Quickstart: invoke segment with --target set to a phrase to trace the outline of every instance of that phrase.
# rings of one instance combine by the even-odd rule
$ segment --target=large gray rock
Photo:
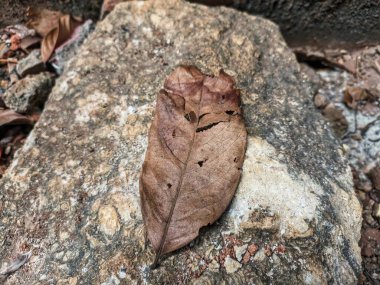
[[[284,42],[276,26],[269,21],[225,8],[214,9],[185,3],[178,0],[122,3],[100,24],[81,48],[78,55],[70,62],[54,88],[40,120],[0,184],[0,261],[8,263],[20,252],[32,249],[33,255],[27,264],[8,278],[6,284],[120,284],[286,284],[356,284],[361,271],[360,251],[358,245],[361,221],[361,209],[353,191],[350,172],[339,151],[339,145],[326,124],[312,106],[312,92],[308,80],[300,71],[294,56]],[[243,108],[249,135],[241,182],[232,204],[218,223],[202,230],[199,237],[188,246],[169,255],[155,271],[148,268],[155,257],[150,245],[144,250],[144,232],[139,203],[138,179],[147,143],[147,134],[154,110],[156,94],[162,86],[165,78],[178,64],[194,64],[207,73],[217,73],[220,68],[233,75],[242,91]]]

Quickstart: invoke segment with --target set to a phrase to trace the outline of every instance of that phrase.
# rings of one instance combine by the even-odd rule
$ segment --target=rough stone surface
[[[225,8],[213,9],[176,0],[121,3],[82,45],[77,56],[71,60],[54,88],[39,122],[0,183],[0,262],[9,261],[20,252],[32,249],[33,255],[26,265],[8,278],[7,284],[151,284],[356,284],[361,271],[359,242],[361,221],[361,209],[352,188],[352,177],[340,152],[338,143],[325,122],[314,109],[311,86],[272,22]],[[216,224],[201,230],[199,237],[188,246],[167,256],[156,270],[148,269],[154,257],[150,244],[145,250],[144,230],[139,203],[138,181],[147,143],[147,134],[154,110],[156,96],[166,77],[178,64],[194,64],[207,73],[216,73],[221,68],[234,77],[242,91],[243,110],[249,135],[248,144],[241,182],[231,206]],[[230,273],[225,270],[231,258],[237,264],[234,247],[257,244],[257,253],[244,259],[239,270]],[[281,253],[273,249],[278,245],[285,249]]]
[[[229,256],[226,257],[224,265],[226,270],[227,275],[235,272],[241,268],[242,266],[239,262],[233,259]]]
[[[246,243],[245,245],[239,246],[235,246],[234,248],[236,257],[238,261],[241,261],[242,258],[247,249],[248,245]]]
[[[8,89],[2,96],[3,100],[7,107],[19,113],[25,113],[37,107],[41,107],[46,100],[54,84],[54,79],[51,74],[47,72],[43,72],[36,75],[30,75],[18,81]]]
[[[31,50],[30,54],[18,62],[16,69],[17,73],[22,77],[24,77],[27,75],[33,74],[37,74],[45,70],[46,69],[45,64],[42,60],[41,55],[40,49],[36,49],[32,51]]]

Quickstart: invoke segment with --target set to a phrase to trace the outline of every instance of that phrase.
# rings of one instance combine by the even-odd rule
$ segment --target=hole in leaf
[[[184,116],[187,121],[191,122],[195,122],[196,118],[196,115],[194,111],[192,111],[188,113]]]
[[[172,137],[175,138],[176,137],[176,133],[175,128],[172,133]]]
[[[236,156],[233,161],[236,163],[238,159],[237,158]]]
[[[230,110],[229,111],[225,111],[225,113],[229,115],[233,115],[234,113],[234,111]]]
[[[172,184],[168,183],[167,185],[169,189],[172,187]]]
[[[222,122],[220,121],[221,122],[212,123],[203,127],[200,127],[196,129],[196,132],[201,132],[207,130],[220,123]]]
[[[201,168],[203,165],[204,161],[198,161],[198,164]]]

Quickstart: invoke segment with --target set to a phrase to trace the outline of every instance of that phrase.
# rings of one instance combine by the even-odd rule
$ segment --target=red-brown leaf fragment
[[[58,26],[59,19],[63,16],[65,15],[60,12],[61,11],[54,11],[46,9],[41,9],[30,7],[27,11],[27,15],[28,21],[26,25],[30,28],[35,30],[41,37],[45,37],[50,31]]]
[[[33,120],[28,117],[15,112],[15,111],[9,109],[5,110],[4,109],[0,109],[0,127],[7,125],[21,125],[26,124],[31,125],[33,124]]]
[[[194,66],[180,66],[173,71],[166,80],[164,86],[157,97],[156,113],[150,129],[148,146],[140,180],[140,191],[143,217],[148,236],[156,253],[155,265],[160,257],[164,254],[175,250],[191,242],[199,233],[199,229],[216,221],[226,209],[234,195],[239,182],[246,146],[246,130],[240,107],[240,95],[239,90],[234,88],[234,80],[222,70],[217,77],[207,76]]]
[[[54,50],[70,38],[76,28],[81,25],[82,22],[78,19],[75,18],[70,15],[65,15],[60,18],[58,22],[58,26],[49,32],[43,39],[41,45],[41,56],[43,61],[46,62],[50,59],[51,56],[54,52]]]

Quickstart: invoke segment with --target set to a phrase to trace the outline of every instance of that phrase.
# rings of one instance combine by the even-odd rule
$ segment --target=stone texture
[[[229,256],[226,257],[224,265],[227,273],[228,274],[234,273],[242,267],[242,265],[237,261],[233,259]]]
[[[21,251],[31,248],[34,253],[30,262],[7,279],[6,284],[48,284],[76,282],[82,284],[220,284],[356,284],[361,271],[359,242],[361,221],[361,209],[352,188],[352,177],[340,152],[338,143],[325,122],[313,107],[313,91],[307,77],[301,72],[294,55],[287,47],[275,25],[269,21],[225,8],[213,9],[176,0],[121,3],[96,29],[84,43],[76,57],[69,61],[46,103],[43,115],[6,174],[0,182],[0,210],[0,261],[6,262]],[[243,110],[249,135],[248,144],[241,182],[231,206],[216,224],[201,230],[200,236],[188,246],[169,255],[156,270],[148,269],[155,255],[149,244],[145,249],[144,229],[139,205],[138,182],[147,142],[147,134],[154,110],[156,96],[166,77],[178,64],[194,64],[207,73],[216,73],[222,68],[235,78],[242,93]],[[253,245],[256,249],[240,263],[235,260],[234,246]],[[225,271],[230,259],[241,266],[237,271]],[[272,249],[278,245],[287,249],[283,253]]]
[[[242,258],[247,249],[248,245],[246,243],[245,245],[239,246],[235,246],[234,248],[236,257],[238,261],[241,261]]]
[[[45,70],[46,69],[45,64],[42,60],[41,55],[41,53],[39,49],[34,49],[36,50],[31,51],[29,55],[19,61],[16,67],[16,71],[21,77],[25,77],[27,75],[33,74],[37,74]]]
[[[19,113],[25,113],[42,106],[46,100],[54,84],[54,79],[51,74],[47,72],[43,72],[36,75],[30,75],[18,81],[10,87],[7,90],[2,96],[3,100],[7,107]]]

